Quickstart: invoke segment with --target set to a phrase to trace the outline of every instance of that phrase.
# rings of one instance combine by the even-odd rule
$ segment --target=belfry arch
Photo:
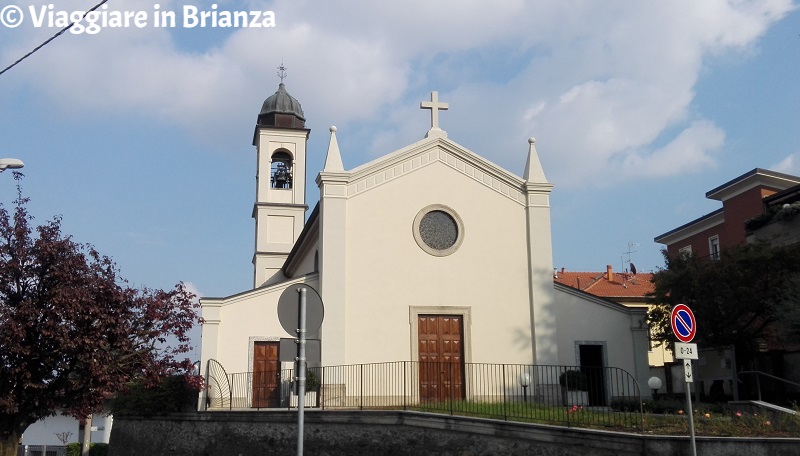
[[[293,158],[290,152],[285,149],[279,149],[272,153],[271,159],[270,182],[272,188],[279,189],[291,189],[293,182],[293,175],[294,171],[293,166]]]

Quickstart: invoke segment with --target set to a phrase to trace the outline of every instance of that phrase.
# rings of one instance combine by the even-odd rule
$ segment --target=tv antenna
[[[627,255],[627,262],[631,267],[631,273],[636,274],[635,267],[632,262],[632,254],[638,252],[638,250],[634,250],[635,248],[640,246],[640,244],[630,241],[632,242],[628,242],[628,248],[626,252],[623,252],[623,255],[621,257],[621,265],[623,272],[625,269],[625,259]]]

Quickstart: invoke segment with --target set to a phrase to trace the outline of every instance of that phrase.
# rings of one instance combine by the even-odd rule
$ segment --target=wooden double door
[[[463,317],[459,315],[419,315],[418,321],[419,384],[421,400],[441,400],[460,399],[464,398],[464,348]]]
[[[253,361],[252,402],[252,408],[269,408],[280,407],[280,386],[281,374],[279,356],[279,341],[271,342],[255,342],[254,346]]]

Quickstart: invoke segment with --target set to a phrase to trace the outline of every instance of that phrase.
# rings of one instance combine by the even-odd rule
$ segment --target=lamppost
[[[524,402],[528,403],[527,393],[527,389],[530,384],[530,377],[529,373],[525,372],[522,372],[519,377],[519,382],[523,389],[523,396]]]
[[[24,164],[21,160],[12,158],[2,158],[0,161],[0,173],[8,169],[16,169],[23,168]]]
[[[652,389],[653,395],[653,399],[655,400],[657,395],[657,391],[662,387],[662,381],[659,377],[653,376],[655,377],[651,377],[648,381],[648,386]]]

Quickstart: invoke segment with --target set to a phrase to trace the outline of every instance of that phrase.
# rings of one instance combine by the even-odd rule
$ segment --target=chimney
[[[607,265],[607,280],[613,282],[614,280],[614,276],[612,267],[609,263],[609,265]]]
[[[565,267],[562,267],[561,269],[561,273],[564,274],[565,272]]]

